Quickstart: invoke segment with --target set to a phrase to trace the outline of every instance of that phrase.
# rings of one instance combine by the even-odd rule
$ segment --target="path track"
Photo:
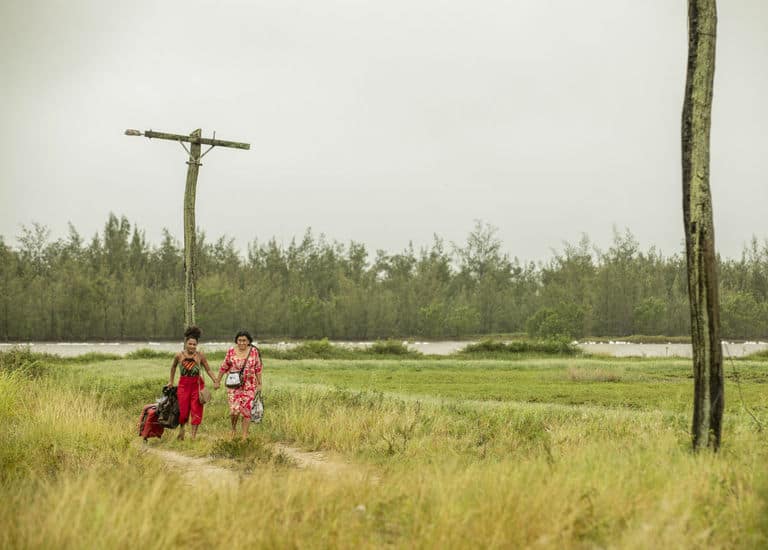
[[[237,472],[228,468],[214,464],[210,459],[189,456],[179,452],[161,449],[141,443],[140,451],[156,456],[170,466],[183,466],[178,469],[182,474],[186,483],[190,485],[199,484],[202,479],[215,488],[230,488],[238,485],[243,476]],[[353,476],[370,479],[375,482],[379,480],[376,476],[366,476],[364,471],[354,465],[338,460],[332,460],[323,452],[307,452],[283,443],[275,443],[274,447],[275,453],[280,453],[293,460],[299,469],[308,469],[317,471],[331,477],[340,477]]]
[[[209,459],[193,457],[173,451],[160,449],[146,445],[141,445],[141,451],[158,457],[170,466],[182,466],[177,469],[182,475],[186,483],[190,485],[197,485],[202,480],[215,488],[230,488],[236,486],[240,480],[238,473],[230,469],[213,464]]]

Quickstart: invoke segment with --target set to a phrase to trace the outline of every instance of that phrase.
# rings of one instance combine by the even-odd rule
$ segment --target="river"
[[[30,342],[26,343],[0,343],[0,352],[19,345],[28,346],[35,352],[49,353],[67,357],[91,353],[106,353],[123,355],[139,349],[150,349],[160,351],[179,351],[183,345],[179,342],[111,342],[97,343],[75,342],[58,343],[54,342]],[[692,354],[691,345],[675,343],[661,344],[642,344],[621,342],[605,343],[579,343],[578,346],[587,353],[618,357],[675,357],[690,358]],[[461,341],[414,342],[408,341],[408,347],[425,354],[440,355],[448,355],[464,347],[471,342]],[[724,357],[739,357],[768,349],[768,343],[763,342],[723,343]],[[231,346],[231,342],[203,342],[200,349],[211,351],[225,350]],[[264,348],[288,349],[296,344],[280,342],[265,344]],[[367,347],[370,342],[333,342],[348,347]]]

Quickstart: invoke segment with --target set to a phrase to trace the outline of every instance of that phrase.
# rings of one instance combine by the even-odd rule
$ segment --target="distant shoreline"
[[[164,341],[122,342],[0,342],[0,352],[18,346],[29,347],[33,352],[49,353],[65,357],[71,357],[94,352],[105,352],[123,355],[142,349],[170,352],[180,350],[182,346],[181,341]],[[618,340],[607,342],[581,342],[576,344],[582,351],[588,354],[616,357],[650,357],[660,358],[667,357],[690,358],[692,354],[691,344],[681,343],[637,343]],[[407,346],[411,349],[429,355],[449,355],[476,341],[408,341]],[[741,357],[768,349],[768,342],[723,342],[723,357]],[[232,342],[226,341],[201,342],[201,349],[211,352],[225,350],[232,346]],[[289,349],[297,345],[300,341],[284,342],[268,342],[261,343],[266,348]],[[331,344],[354,348],[362,348],[370,346],[373,342],[335,341]]]

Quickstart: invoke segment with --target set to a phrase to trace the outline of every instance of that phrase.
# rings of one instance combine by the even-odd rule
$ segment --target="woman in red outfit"
[[[199,402],[199,391],[205,386],[200,367],[202,365],[214,383],[214,389],[218,388],[219,384],[212,372],[205,356],[197,347],[201,332],[200,327],[192,326],[187,329],[184,334],[184,349],[175,355],[171,366],[169,387],[173,386],[176,367],[180,365],[180,375],[177,393],[180,411],[178,439],[183,440],[185,436],[185,427],[191,415],[191,438],[195,439],[198,428],[202,420],[204,406]]]
[[[251,411],[256,392],[261,390],[261,382],[262,362],[257,348],[251,345],[253,340],[252,336],[246,331],[240,331],[235,337],[236,347],[229,349],[222,364],[216,381],[217,387],[224,375],[233,372],[244,370],[244,382],[240,387],[227,389],[232,431],[232,437],[235,438],[238,418],[242,418],[242,439],[247,438],[251,417]]]

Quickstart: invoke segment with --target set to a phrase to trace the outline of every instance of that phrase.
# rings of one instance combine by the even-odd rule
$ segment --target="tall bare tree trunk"
[[[196,235],[195,212],[196,187],[201,158],[214,147],[222,147],[249,150],[251,145],[247,143],[219,140],[212,138],[202,138],[200,129],[196,129],[189,136],[149,130],[142,132],[135,129],[125,129],[125,135],[134,136],[143,136],[150,139],[158,139],[176,141],[182,144],[190,142],[188,168],[184,199],[184,257],[185,279],[185,327],[195,324],[196,318]],[[201,156],[201,143],[211,147]]]
[[[685,94],[682,118],[682,146],[683,202],[693,352],[694,384],[694,407],[692,433],[693,449],[698,450],[707,447],[717,450],[720,444],[724,401],[724,389],[720,332],[718,286],[711,193],[709,183],[710,165],[710,134],[715,58],[717,16],[715,0],[689,0],[688,7],[689,45]]]
[[[184,255],[185,277],[185,326],[188,327],[195,324],[196,318],[196,239],[195,210],[196,188],[201,156],[201,146],[199,142],[192,141],[190,145],[190,152],[184,199]],[[197,129],[189,135],[195,138],[200,138],[202,129]]]

